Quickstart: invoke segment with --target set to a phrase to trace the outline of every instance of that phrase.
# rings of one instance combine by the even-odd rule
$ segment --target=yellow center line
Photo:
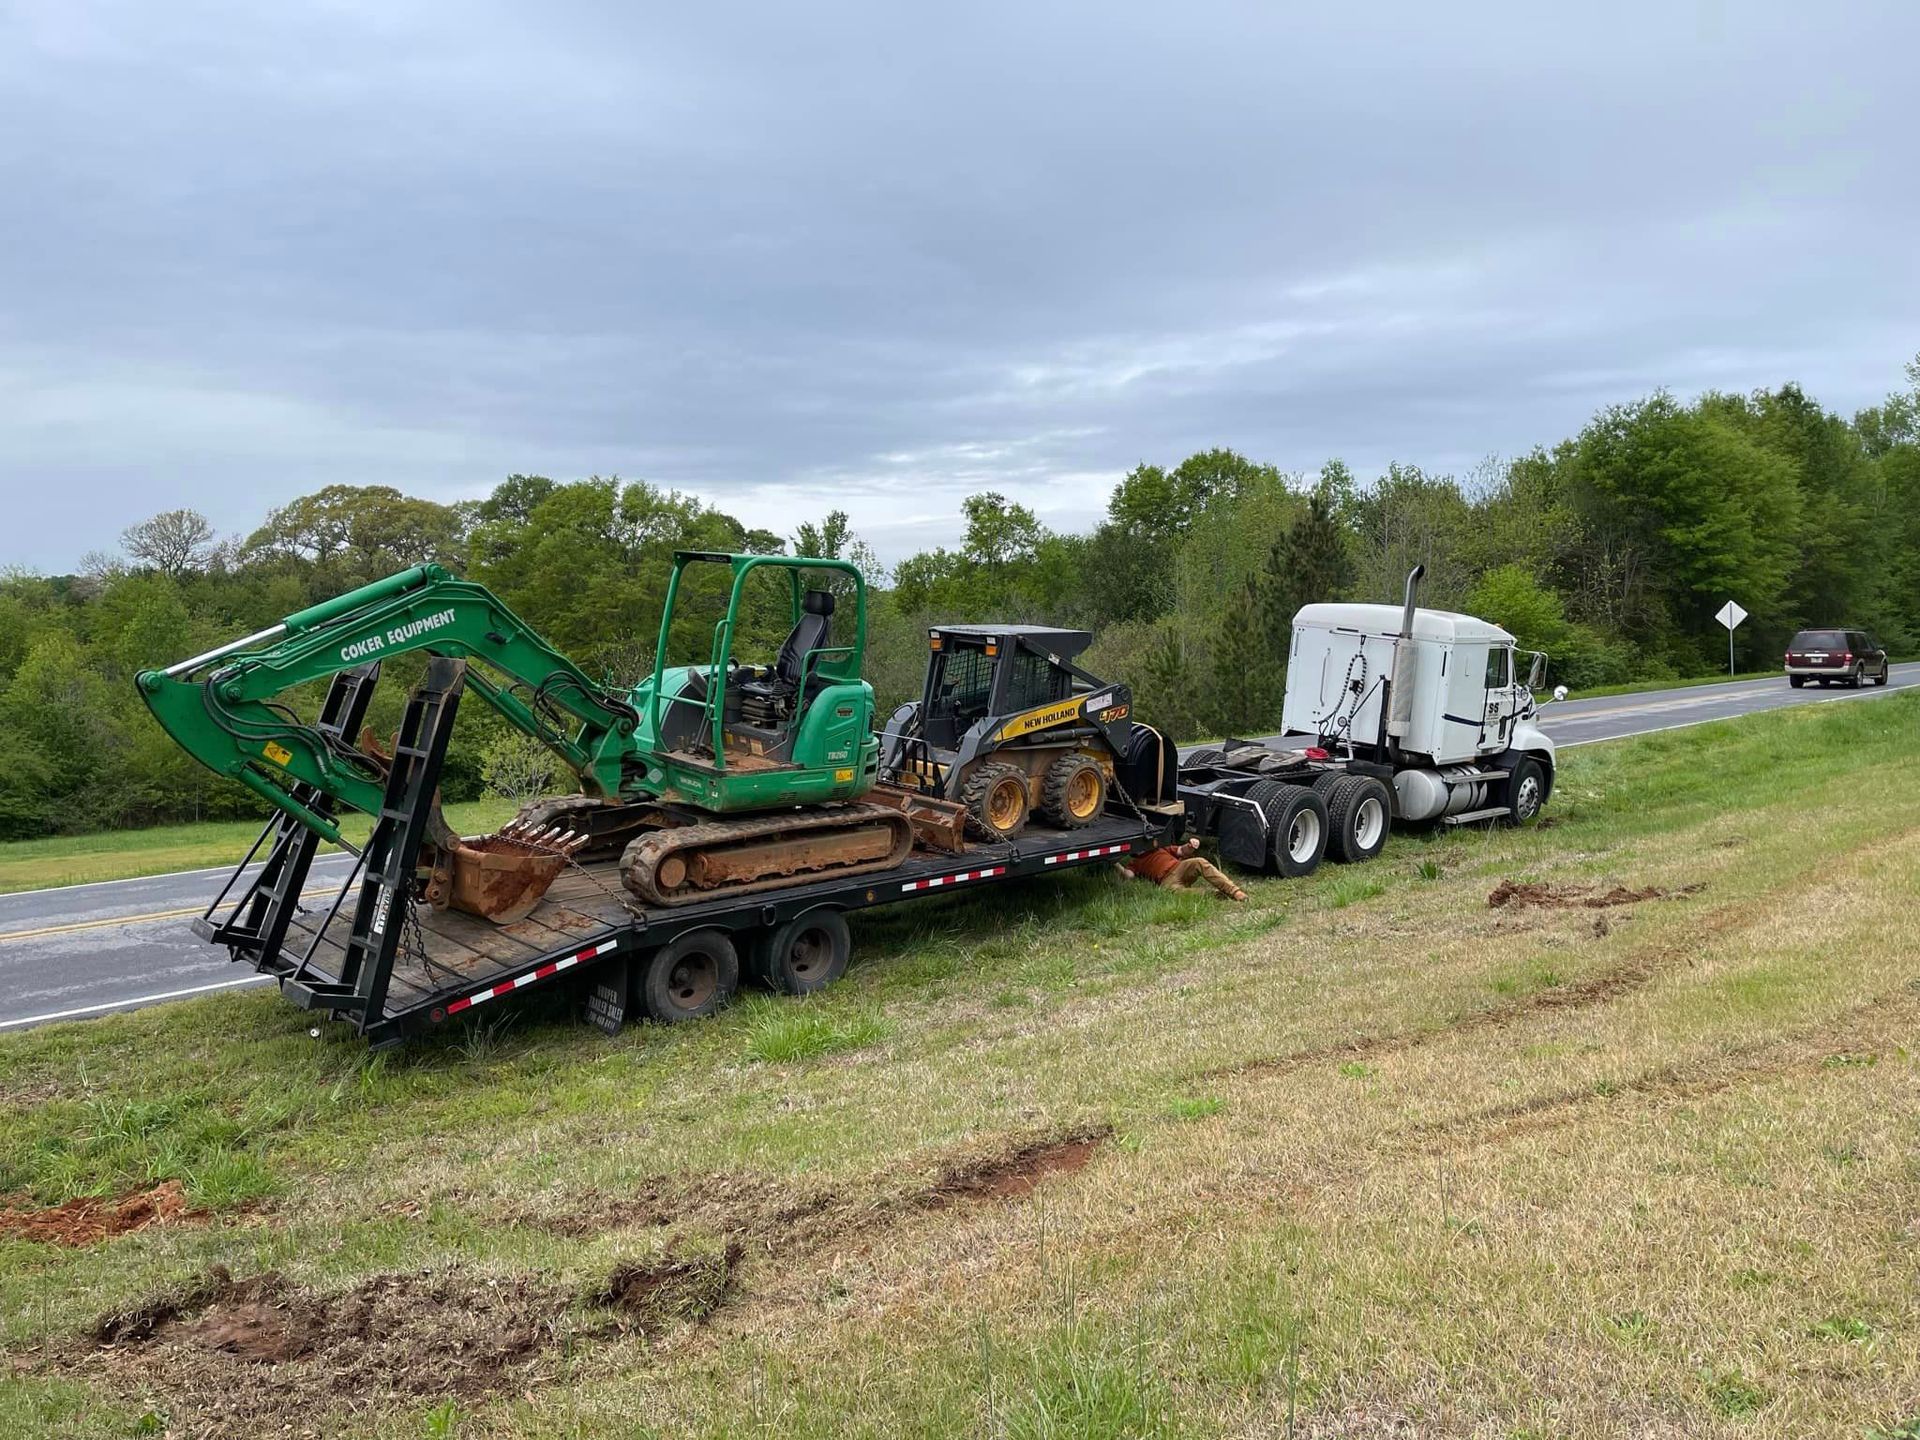
[[[201,914],[205,907],[196,905],[177,909],[42,927],[23,931],[0,933],[0,944],[9,941],[114,926],[177,918]]]

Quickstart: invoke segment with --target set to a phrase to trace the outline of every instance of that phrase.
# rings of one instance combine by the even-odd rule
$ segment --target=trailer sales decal
[[[388,648],[404,645],[420,635],[434,631],[454,622],[455,610],[448,608],[413,620],[388,630],[383,635],[376,633],[342,646],[339,653],[343,662],[352,663],[382,652]]]

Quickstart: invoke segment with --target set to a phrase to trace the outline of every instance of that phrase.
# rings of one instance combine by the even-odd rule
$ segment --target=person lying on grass
[[[1230,901],[1243,902],[1249,898],[1225,873],[1198,854],[1199,840],[1193,839],[1182,844],[1160,847],[1114,866],[1120,877],[1144,879],[1166,888],[1183,889],[1203,880]]]

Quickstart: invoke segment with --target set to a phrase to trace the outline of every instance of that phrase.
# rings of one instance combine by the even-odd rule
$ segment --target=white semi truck
[[[1459,823],[1496,820],[1524,826],[1536,819],[1553,790],[1555,745],[1536,723],[1534,689],[1544,674],[1544,655],[1518,651],[1515,637],[1495,624],[1470,616],[1416,606],[1420,566],[1408,576],[1404,606],[1351,603],[1309,604],[1295,614],[1289,649],[1281,735],[1265,741],[1234,741],[1194,752],[1182,765],[1182,790],[1192,825],[1219,833],[1227,858],[1291,874],[1307,874],[1325,853],[1344,860],[1370,859],[1384,844],[1389,821]],[[1316,794],[1318,806],[1296,791]]]

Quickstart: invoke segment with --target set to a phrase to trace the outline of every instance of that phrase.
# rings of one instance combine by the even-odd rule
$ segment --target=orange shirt
[[[1155,883],[1159,882],[1171,871],[1181,858],[1172,847],[1162,847],[1142,855],[1128,862],[1128,867],[1135,875]]]

